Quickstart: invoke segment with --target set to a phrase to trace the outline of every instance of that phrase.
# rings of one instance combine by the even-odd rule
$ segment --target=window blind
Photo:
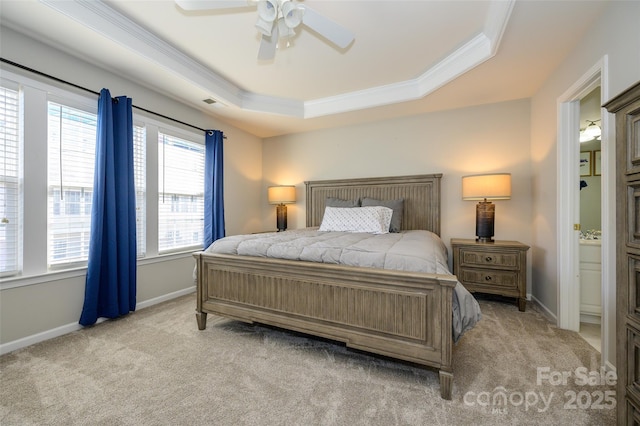
[[[204,169],[205,149],[204,145],[188,141],[174,136],[159,132],[158,138],[159,166],[159,185],[160,191],[158,200],[159,232],[158,238],[159,252],[175,251],[181,249],[202,247],[203,241],[204,215]]]
[[[97,121],[97,115],[53,102],[49,102],[48,130],[49,144],[49,164],[48,179],[49,183],[48,224],[48,262],[50,266],[87,261],[90,238]],[[134,126],[134,182],[136,193],[137,257],[144,257],[146,250],[146,129],[142,126]]]
[[[0,150],[2,157],[0,164],[0,275],[12,275],[18,273],[20,269],[20,258],[19,254],[21,221],[22,217],[20,209],[21,204],[20,177],[19,173],[21,161],[20,155],[19,124],[19,91],[0,86]]]
[[[91,221],[91,210],[95,161],[95,152],[97,119],[95,114],[53,102],[48,102],[48,262],[49,266],[86,261],[88,257]]]
[[[137,245],[137,257],[140,258],[144,257],[146,253],[146,127],[136,125],[133,132],[134,142],[134,182],[136,194],[136,223]]]

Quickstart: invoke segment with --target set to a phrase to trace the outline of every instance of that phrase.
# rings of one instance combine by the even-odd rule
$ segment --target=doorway
[[[579,246],[579,313],[580,317],[579,332],[584,339],[600,352],[602,344],[601,336],[602,316],[602,282],[601,245],[602,229],[601,214],[602,210],[601,147],[601,89],[599,85],[579,100],[580,129],[579,150],[580,155],[579,188],[580,199],[579,212],[580,217]]]
[[[557,236],[558,270],[558,311],[557,322],[559,327],[579,332],[580,328],[580,180],[580,153],[579,144],[580,128],[585,126],[580,121],[580,101],[599,86],[601,99],[608,99],[607,68],[606,55],[558,99],[557,190],[558,195]],[[600,348],[603,366],[614,370],[615,356],[615,168],[615,149],[606,142],[611,138],[612,118],[600,107],[600,126],[602,130],[599,164],[601,176],[601,322],[600,326],[601,334]]]

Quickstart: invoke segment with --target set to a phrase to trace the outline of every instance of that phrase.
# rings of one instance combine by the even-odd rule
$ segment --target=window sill
[[[54,270],[39,274],[27,275],[20,275],[2,278],[0,284],[0,291],[9,289],[55,281],[68,279],[86,276],[87,266],[59,270]],[[183,258],[191,257],[193,253],[200,250],[190,250],[192,251],[177,252],[168,254],[164,254],[138,259],[137,264],[138,267]]]

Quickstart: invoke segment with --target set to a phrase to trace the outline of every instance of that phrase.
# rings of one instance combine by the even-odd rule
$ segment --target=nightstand
[[[530,247],[517,241],[497,241],[490,243],[478,242],[472,239],[450,239],[453,251],[453,273],[464,287],[471,292],[494,294],[509,297],[516,298],[518,306],[520,311],[525,311],[526,305],[526,252]]]

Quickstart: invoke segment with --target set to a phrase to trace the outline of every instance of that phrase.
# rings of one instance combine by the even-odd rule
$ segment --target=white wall
[[[31,39],[3,26],[0,30],[0,49],[3,58],[96,91],[108,87],[113,95],[126,95],[133,98],[133,104],[202,128],[221,129],[227,137],[224,146],[225,214],[227,235],[255,231],[261,229],[262,159],[262,140],[256,137],[139,85]],[[2,279],[0,290],[0,349],[13,348],[16,341],[32,339],[34,335],[68,331],[77,323],[81,312],[84,295],[84,270],[50,274],[43,268],[37,275],[18,279]],[[171,296],[193,290],[192,272],[194,263],[190,253],[180,255],[162,256],[139,261],[137,302],[140,307]],[[36,137],[31,143],[30,154],[46,152],[46,137]],[[41,247],[47,236],[42,235],[42,241],[25,241],[25,246]],[[22,73],[14,67],[3,65],[4,70],[16,73]],[[52,83],[32,74],[24,73],[27,77]],[[25,163],[25,173],[29,173],[29,167]],[[26,251],[25,258],[34,252]],[[86,92],[76,91],[83,96]]]
[[[519,240],[526,244],[531,244],[531,178],[530,149],[530,105],[528,100],[515,101],[419,115],[347,127],[269,138],[264,141],[263,154],[264,185],[292,184],[297,186],[297,203],[289,206],[288,228],[305,227],[305,214],[304,181],[308,180],[438,173],[443,173],[442,188],[442,220],[441,236],[448,246],[450,238],[475,238],[475,202],[461,201],[461,177],[468,174],[488,172],[512,172],[512,200],[496,202],[495,239]],[[275,207],[267,204],[263,189],[264,228],[271,229],[275,226]]]
[[[610,99],[640,79],[640,34],[637,29],[640,18],[640,2],[611,2],[604,14],[590,30],[561,65],[551,76],[532,99],[531,108],[531,156],[534,176],[533,185],[533,295],[552,312],[557,314],[558,275],[558,255],[556,246],[557,224],[557,151],[557,99],[606,55],[608,59],[608,74],[602,84],[608,87]],[[609,307],[610,316],[608,334],[609,362],[615,365],[615,304]],[[613,303],[615,292],[615,281],[606,281],[602,285],[607,287]],[[615,228],[611,222],[603,225],[603,231]],[[613,140],[614,132],[610,129],[609,140]],[[613,187],[608,187],[607,192],[615,191]],[[603,103],[609,99],[603,98]],[[615,205],[610,207],[615,211]]]

